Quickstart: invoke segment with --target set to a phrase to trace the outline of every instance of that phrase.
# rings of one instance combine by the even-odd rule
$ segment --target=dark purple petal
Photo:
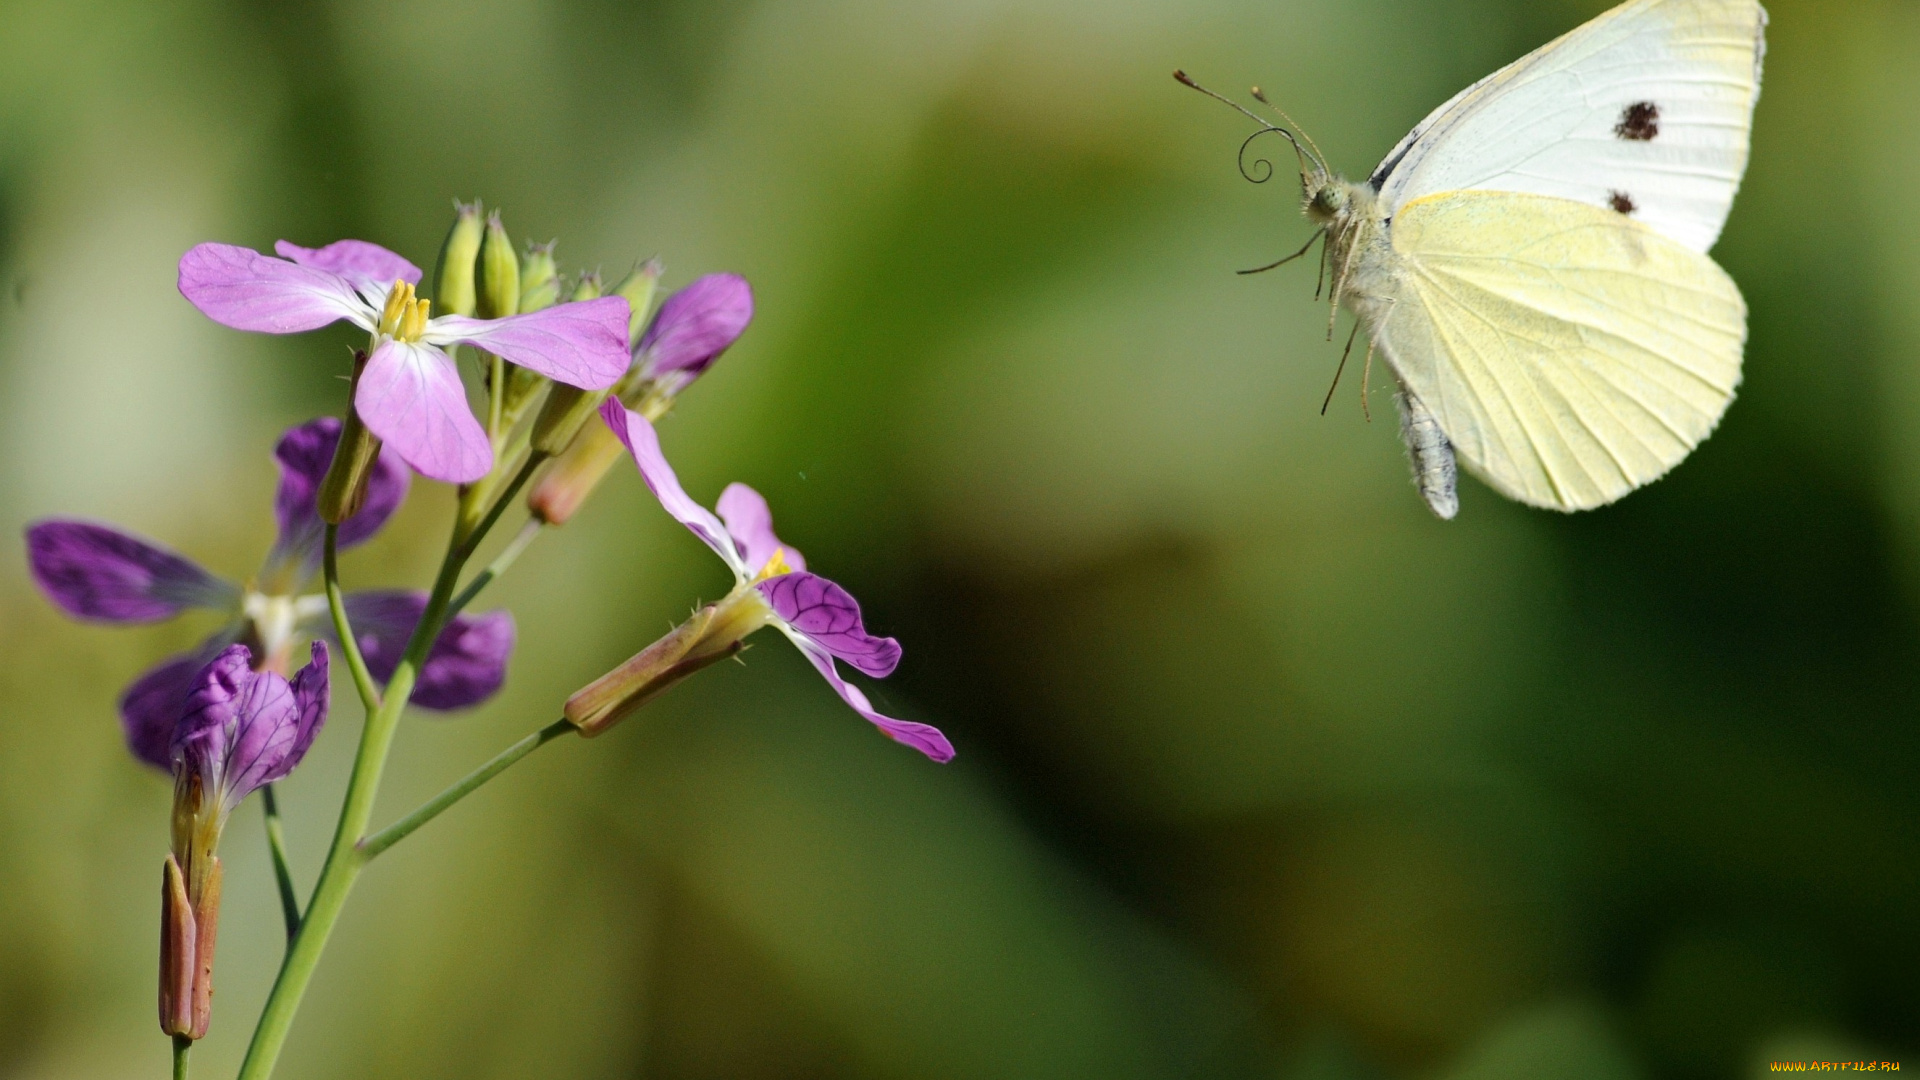
[[[773,530],[770,509],[765,499],[754,489],[742,483],[734,483],[725,488],[716,504],[716,510],[751,571],[756,574],[762,572],[777,551],[783,553],[786,566],[791,570],[805,570],[805,559],[798,550],[781,542]]]
[[[515,625],[509,612],[500,611],[477,615],[459,614],[445,627],[426,657],[409,703],[429,709],[450,710],[476,706],[495,694],[503,684],[515,637]],[[406,646],[426,607],[427,595],[419,591],[383,590],[348,594],[343,601],[370,674],[383,685],[392,677]]]
[[[490,440],[471,412],[453,360],[435,346],[387,340],[375,350],[361,376],[354,403],[366,427],[419,473],[449,483],[471,483],[490,472],[493,460]]]
[[[178,290],[205,315],[231,328],[281,334],[315,329],[345,318],[371,331],[378,313],[370,311],[349,280],[327,270],[303,266],[232,245],[205,243],[192,248],[179,262]]]
[[[619,379],[631,364],[626,341],[631,310],[625,297],[609,296],[561,305],[489,321],[454,315],[432,319],[423,340],[436,344],[464,343],[495,353],[513,363],[563,383],[588,390],[606,389]]]
[[[321,417],[286,431],[274,450],[282,474],[274,504],[279,527],[279,538],[275,548],[276,557],[290,561],[316,558],[325,526],[317,514],[316,493],[329,468],[340,437],[342,422],[334,417]],[[344,549],[372,538],[404,500],[412,475],[396,451],[384,445],[368,477],[365,499],[360,510],[340,525],[339,546]]]
[[[646,484],[667,511],[722,557],[740,580],[752,578],[754,571],[747,568],[726,528],[714,514],[697,504],[686,494],[660,450],[657,434],[645,417],[624,407],[617,397],[609,397],[599,410],[604,420],[630,452]]]
[[[217,793],[224,811],[229,811],[260,785],[286,775],[297,761],[294,748],[301,743],[303,720],[311,720],[286,679],[271,671],[253,672],[249,648],[237,644],[229,646],[198,673],[173,738],[172,751],[176,771],[198,772],[205,790]],[[320,695],[324,712],[324,659],[320,660]]]
[[[690,379],[704,372],[742,334],[753,316],[752,290],[744,278],[731,274],[712,274],[701,277],[668,298],[635,349],[654,378],[678,371]]]
[[[422,276],[421,270],[399,255],[371,242],[346,239],[315,249],[304,248],[284,240],[275,244],[275,253],[297,264],[326,271],[342,277],[362,291],[384,293],[398,280],[417,285]]]
[[[871,636],[863,626],[858,603],[841,587],[827,578],[802,571],[769,578],[757,586],[777,615],[792,628],[867,675],[880,678],[890,675],[901,659],[902,648],[894,638]]]
[[[952,759],[955,753],[951,744],[939,730],[929,725],[891,718],[875,711],[863,691],[844,680],[836,671],[833,655],[817,642],[789,629],[787,635],[849,706],[895,741],[919,751],[934,761],[943,763]]]
[[[172,656],[144,673],[123,692],[119,704],[122,726],[130,750],[137,759],[165,771],[172,771],[172,739],[197,675],[209,659],[203,651]]]
[[[167,619],[190,607],[228,607],[237,602],[237,588],[215,577],[182,556],[114,528],[96,523],[57,519],[33,523],[25,533],[32,576],[53,603],[77,618],[117,623],[140,623]]]
[[[293,741],[278,766],[268,774],[263,782],[275,782],[287,775],[303,759],[327,717],[330,703],[329,654],[325,642],[316,640],[310,644],[310,662],[297,673],[290,684],[296,710]]]

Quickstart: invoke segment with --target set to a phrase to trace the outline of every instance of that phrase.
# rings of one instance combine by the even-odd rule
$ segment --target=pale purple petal
[[[468,483],[484,477],[493,466],[490,441],[471,411],[452,359],[436,347],[388,340],[377,347],[360,378],[354,404],[369,430],[421,474],[450,483]]]
[[[754,489],[742,483],[734,483],[725,488],[716,504],[718,514],[742,554],[746,564],[756,574],[762,572],[776,551],[783,552],[786,566],[792,570],[805,570],[805,559],[798,550],[782,542],[774,532],[769,507],[765,499]]]
[[[668,298],[635,349],[653,377],[681,371],[689,379],[700,375],[742,334],[753,316],[752,290],[744,278],[731,274],[712,274],[701,277]]]
[[[346,278],[323,269],[303,266],[232,245],[204,243],[190,250],[179,262],[179,291],[202,312],[219,323],[237,329],[283,334],[311,330],[345,318],[371,331],[376,316]]]
[[[278,241],[274,247],[277,254],[302,266],[328,271],[345,279],[364,292],[383,294],[398,280],[417,285],[422,276],[421,270],[399,255],[371,242],[346,239],[315,249],[304,248],[284,240]]]
[[[285,431],[274,452],[282,474],[274,506],[280,534],[274,550],[276,559],[305,560],[317,558],[325,526],[317,514],[317,492],[331,464],[343,426],[340,419],[321,417]],[[397,453],[384,445],[367,479],[366,495],[360,510],[339,526],[338,543],[342,550],[372,538],[405,499],[412,475]]]
[[[892,673],[899,662],[902,650],[895,638],[870,635],[864,627],[857,602],[842,587],[823,577],[803,571],[776,576],[757,584],[776,614],[789,626],[864,673],[881,679]]]
[[[588,390],[606,389],[620,378],[631,364],[626,342],[630,308],[626,298],[611,296],[560,305],[490,321],[454,315],[431,320],[423,340],[438,344],[465,343],[494,353],[513,363],[563,383]]]
[[[139,623],[163,620],[192,607],[225,608],[237,603],[238,590],[182,556],[112,527],[88,522],[55,519],[29,525],[26,535],[31,574],[53,604],[77,618],[117,623]]]
[[[439,710],[462,709],[483,703],[502,687],[515,638],[515,623],[506,610],[476,615],[460,614],[450,621],[429,651],[410,699],[412,705]],[[425,608],[427,597],[422,591],[383,590],[348,594],[343,602],[370,673],[383,685],[390,679]]]
[[[754,572],[746,567],[725,527],[715,515],[695,502],[686,494],[660,450],[657,434],[645,417],[624,407],[617,397],[610,397],[599,410],[604,420],[630,452],[646,484],[667,511],[722,557],[740,580],[750,578]]]
[[[875,711],[863,691],[844,680],[836,671],[833,655],[823,646],[794,631],[783,628],[787,635],[849,706],[895,741],[919,751],[934,761],[943,763],[952,759],[955,753],[951,744],[939,730],[929,725],[891,718]]]

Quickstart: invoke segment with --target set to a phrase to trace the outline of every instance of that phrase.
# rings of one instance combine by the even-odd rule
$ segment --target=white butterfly
[[[1756,0],[1630,0],[1462,91],[1414,128],[1363,184],[1333,176],[1310,141],[1299,152],[1306,216],[1321,228],[1333,274],[1333,302],[1351,309],[1397,377],[1402,429],[1422,497],[1441,519],[1455,515],[1454,453],[1488,485],[1525,504],[1568,511],[1598,507],[1662,476],[1710,434],[1735,394],[1746,336],[1746,307],[1734,282],[1706,254],[1721,232],[1748,160],[1751,119],[1759,88],[1767,16]]]

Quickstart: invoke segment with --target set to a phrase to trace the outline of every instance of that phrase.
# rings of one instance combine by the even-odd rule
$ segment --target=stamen
[[[431,300],[419,299],[410,302],[395,334],[397,340],[410,342],[419,340],[428,322]]]
[[[379,333],[386,336],[393,336],[414,298],[413,286],[403,280],[396,280],[389,293],[379,325]]]
[[[776,548],[775,552],[767,561],[755,578],[755,583],[793,572],[786,559],[783,548]]]

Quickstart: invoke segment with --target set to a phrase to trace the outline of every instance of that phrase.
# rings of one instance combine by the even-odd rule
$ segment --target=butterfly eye
[[[1317,219],[1331,219],[1345,209],[1348,202],[1346,192],[1337,186],[1330,185],[1319,188],[1313,195],[1309,204],[1309,214]]]

